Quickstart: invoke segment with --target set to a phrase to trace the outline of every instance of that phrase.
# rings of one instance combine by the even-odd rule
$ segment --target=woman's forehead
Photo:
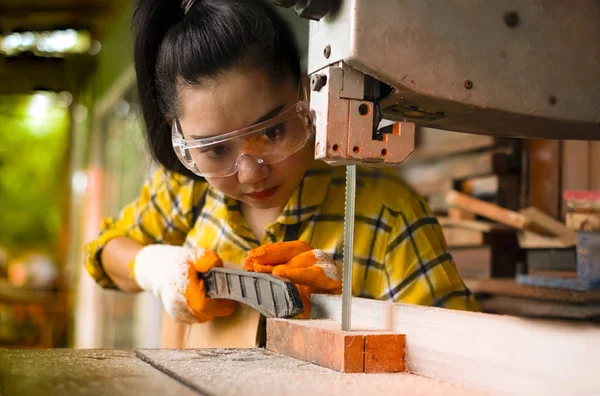
[[[292,78],[277,84],[264,72],[256,70],[232,70],[221,75],[207,84],[196,86],[187,86],[180,88],[181,108],[182,112],[180,123],[183,131],[187,139],[193,135],[197,138],[218,135],[250,126],[259,121],[265,115],[273,116],[272,111],[277,108],[290,106],[296,98],[297,93]]]

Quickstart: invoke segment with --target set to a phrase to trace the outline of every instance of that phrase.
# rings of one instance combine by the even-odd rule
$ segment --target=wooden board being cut
[[[342,372],[350,373],[399,372],[404,371],[405,335],[385,331],[356,331],[350,332],[342,331],[339,323],[332,320],[313,320],[267,319],[267,338],[266,349],[278,353],[313,363]]]
[[[407,373],[367,374],[345,374],[263,349],[191,349],[183,350],[144,349],[135,351],[138,357],[163,372],[179,380],[203,394],[222,396],[262,396],[267,394],[293,396],[338,396],[389,396],[394,394],[435,396],[458,395],[473,396],[483,393],[460,386],[446,383]]]
[[[600,363],[600,325],[592,323],[547,321],[452,310],[355,298],[352,301],[352,324],[362,329],[389,330],[406,334],[406,348],[405,363],[407,371],[436,379],[460,384],[496,394],[533,395],[600,394],[600,378],[597,371]],[[313,295],[311,315],[315,318],[327,318],[341,321],[341,299],[337,296]]]
[[[197,396],[194,391],[136,358],[133,353],[119,350],[91,350],[53,349],[51,350],[0,350],[0,395],[11,395],[43,396],[52,395],[70,396],[97,395],[124,396],[141,395],[168,395]]]

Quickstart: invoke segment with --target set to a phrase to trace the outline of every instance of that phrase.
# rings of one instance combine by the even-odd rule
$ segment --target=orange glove
[[[301,241],[292,241],[267,244],[250,251],[244,263],[245,269],[249,271],[268,273],[285,278],[295,283],[300,293],[305,309],[299,318],[310,318],[310,297],[312,293],[327,294],[341,294],[341,272],[334,260],[321,250],[312,248],[309,244]]]
[[[150,245],[144,247],[137,255],[133,264],[133,276],[142,289],[152,291],[161,302],[169,315],[176,321],[187,323],[207,322],[216,317],[231,315],[236,307],[236,302],[231,300],[207,298],[203,280],[199,273],[205,273],[213,267],[223,266],[222,261],[214,251],[202,249],[192,249],[178,246],[160,245]]]

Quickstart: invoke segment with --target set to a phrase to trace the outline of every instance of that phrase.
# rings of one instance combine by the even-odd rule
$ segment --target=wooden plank
[[[569,229],[579,231],[600,231],[600,213],[573,213],[571,212],[566,214],[566,225]]]
[[[590,165],[589,169],[590,183],[589,189],[592,190],[600,191],[600,141],[591,141],[590,144]]]
[[[385,332],[342,331],[338,323],[330,320],[303,320],[267,319],[267,342],[266,349],[278,353],[320,365],[337,371],[349,373],[376,372],[399,372],[404,370],[404,355],[405,339],[404,335]]]
[[[396,394],[441,396],[450,395],[481,395],[481,392],[407,373],[389,373],[362,375],[358,374],[345,374],[303,361],[262,349],[194,349],[178,350],[156,349],[135,351],[139,357],[153,366],[206,395],[233,396],[262,396],[269,394],[292,396],[365,396],[387,396]]]
[[[488,279],[486,280],[464,280],[467,287],[474,293],[483,293],[503,296],[528,298],[537,300],[565,302],[582,304],[591,303],[600,303],[600,290],[588,291],[578,291],[562,289],[557,289],[535,286],[524,285],[516,283],[514,279]]]
[[[441,226],[450,226],[458,228],[462,228],[487,233],[491,232],[495,230],[507,230],[506,226],[496,224],[482,221],[474,220],[458,220],[448,217],[444,217],[438,216],[437,219]]]
[[[529,224],[527,217],[523,214],[506,209],[501,207],[466,195],[453,190],[446,195],[446,202],[451,206],[457,207],[463,210],[469,211],[476,214],[518,229],[525,229]]]
[[[460,183],[461,189],[464,193],[471,195],[479,196],[484,195],[494,195],[498,193],[499,185],[499,177],[496,175],[490,175],[488,176],[471,178],[464,180]]]
[[[600,378],[597,374],[597,369],[600,365],[600,325],[591,323],[547,321],[502,316],[364,299],[354,298],[352,304],[352,322],[362,329],[392,330],[406,334],[406,371],[445,381],[454,382],[496,394],[551,395],[580,394],[596,394],[600,392]],[[327,318],[339,321],[341,317],[341,300],[338,296],[312,295],[312,317],[317,318]]]
[[[453,132],[425,127],[419,127],[416,132],[417,134],[418,145],[409,158],[410,162],[420,162],[450,155],[494,146],[495,142],[495,138],[490,136]]]
[[[546,231],[550,234],[557,236],[559,240],[569,247],[576,243],[576,237],[575,232],[564,224],[549,216],[537,208],[533,207],[528,207],[520,211],[520,213],[524,214],[531,223],[535,224],[538,228]]]
[[[464,228],[455,227],[449,226],[443,226],[442,229],[448,247],[464,247],[479,246],[483,245],[484,241],[484,233],[480,231]]]
[[[480,306],[485,312],[494,313],[505,315],[513,315],[530,317],[553,318],[576,319],[580,320],[585,319],[592,319],[600,317],[600,304],[596,305],[587,305],[573,304],[561,302],[552,302],[526,299],[526,298],[499,296],[479,300]]]
[[[504,168],[500,158],[506,154],[489,151],[488,152],[478,153],[465,155],[453,158],[449,158],[434,162],[425,164],[412,164],[409,162],[403,163],[399,170],[404,179],[413,186],[420,193],[432,193],[438,191],[452,181],[471,177],[488,175],[495,172],[501,164],[500,168]],[[423,191],[419,191],[419,185],[430,186]]]
[[[571,247],[575,245],[574,243],[570,244],[566,244],[557,237],[551,237],[540,235],[536,233],[526,230],[522,230],[517,235],[519,246],[524,249],[537,249],[554,248],[558,248],[562,249]]]
[[[364,335],[360,333],[354,334],[342,331],[339,326],[335,326],[335,322],[327,321],[314,321],[314,326],[308,326],[308,321],[299,321],[297,325],[292,321],[286,320],[275,321],[267,318],[267,340],[266,349],[275,352],[323,366],[337,371],[351,373],[364,373]],[[331,326],[324,327],[327,323]]]
[[[464,220],[474,221],[476,216],[472,213],[456,208],[449,208],[448,211],[448,217],[449,219],[457,221]]]
[[[562,158],[561,154],[562,150],[561,141],[553,140],[535,139],[530,141],[529,186],[529,206],[534,206],[546,213],[557,218],[561,215],[560,209],[562,200],[561,199],[562,190],[560,180],[561,172]]]
[[[482,246],[474,248],[451,248],[449,250],[460,276],[464,279],[486,279],[492,277],[492,265],[493,261],[492,254],[492,248],[489,246]]]
[[[136,358],[133,353],[119,350],[55,349],[53,350],[1,350],[0,355],[0,375],[2,379],[1,394],[6,395],[26,395],[31,396],[62,395],[66,396],[91,395],[130,396],[133,394],[150,395],[154,394],[191,396],[197,393]]]
[[[587,141],[564,140],[563,145],[562,172],[562,190],[586,190],[590,189],[590,158],[591,142]]]

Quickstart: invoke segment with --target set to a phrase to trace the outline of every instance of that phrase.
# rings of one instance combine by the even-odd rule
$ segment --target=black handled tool
[[[205,283],[206,293],[209,298],[234,300],[252,307],[268,318],[286,318],[293,317],[303,312],[304,308],[297,288],[291,281],[268,274],[258,273],[241,270],[228,269],[220,267],[215,267],[202,275]]]

